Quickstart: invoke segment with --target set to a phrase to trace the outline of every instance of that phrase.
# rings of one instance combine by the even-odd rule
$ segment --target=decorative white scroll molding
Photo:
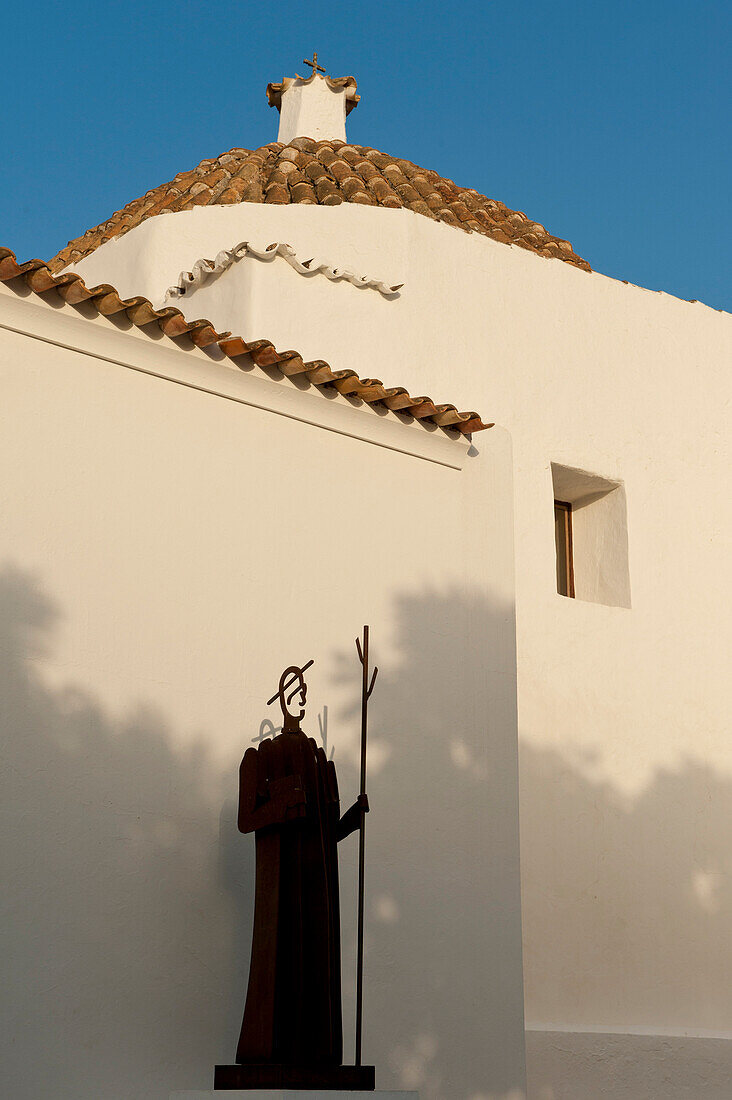
[[[176,286],[167,289],[164,302],[183,297],[189,290],[200,286],[211,276],[220,274],[245,256],[251,256],[261,261],[272,262],[278,255],[284,258],[296,272],[306,276],[321,274],[332,281],[344,280],[359,288],[373,289],[390,299],[396,297],[404,284],[390,286],[384,282],[365,275],[359,276],[345,269],[336,268],[323,263],[316,262],[313,258],[303,261],[298,260],[294,249],[286,243],[277,242],[259,250],[245,240],[232,249],[219,251],[214,260],[202,259],[193,264],[193,270],[181,272]]]

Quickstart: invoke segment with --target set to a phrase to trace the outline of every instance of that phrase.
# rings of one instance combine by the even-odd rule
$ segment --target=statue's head
[[[300,730],[300,723],[305,713],[307,690],[304,675],[305,671],[314,663],[312,659],[303,666],[290,666],[284,670],[280,678],[278,693],[267,701],[272,704],[278,697],[283,716],[283,732],[295,732]]]

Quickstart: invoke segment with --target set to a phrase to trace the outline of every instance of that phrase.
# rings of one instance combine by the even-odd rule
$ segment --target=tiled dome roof
[[[349,202],[395,209],[405,208],[432,219],[509,244],[515,244],[546,257],[554,257],[589,271],[591,266],[574,253],[571,244],[548,233],[543,226],[472,189],[463,188],[431,171],[375,150],[338,141],[317,141],[297,137],[287,146],[275,141],[254,151],[236,148],[216,158],[203,160],[195,169],[178,174],[174,180],[151,190],[116,213],[109,220],[72,241],[47,264],[54,273],[92,253],[100,245],[129,231],[146,219],[161,214],[188,210],[201,205],[247,202],[278,204],[301,203],[331,206]]]

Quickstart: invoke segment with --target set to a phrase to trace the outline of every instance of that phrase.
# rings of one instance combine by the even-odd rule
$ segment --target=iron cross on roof
[[[314,52],[312,61],[304,59],[303,63],[312,67],[312,75],[318,72],[325,73],[324,68],[320,67],[317,63],[318,56],[316,52]]]

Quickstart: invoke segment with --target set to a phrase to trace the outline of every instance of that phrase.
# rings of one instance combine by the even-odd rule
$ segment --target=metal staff
[[[365,813],[362,808],[361,812],[359,834],[359,883],[358,906],[357,959],[356,1017],[356,1033],[355,1064],[360,1067],[362,1063],[362,1054],[363,964],[365,877]],[[366,795],[366,760],[368,701],[373,690],[379,667],[374,669],[369,683],[369,625],[363,627],[363,644],[356,638],[356,645],[362,668],[360,789],[360,795]]]

